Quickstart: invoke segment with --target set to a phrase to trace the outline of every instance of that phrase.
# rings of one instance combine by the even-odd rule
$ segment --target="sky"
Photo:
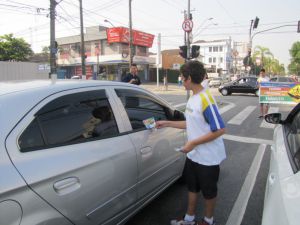
[[[253,38],[253,47],[258,46],[268,47],[276,59],[287,66],[290,62],[289,50],[295,42],[300,41],[300,33],[297,33],[297,24],[300,19],[300,7],[299,0],[253,0],[249,1],[233,0],[190,0],[190,7],[193,19],[193,41],[202,40],[216,40],[230,37],[233,41],[242,42],[249,42],[250,21],[258,17],[259,21],[258,28],[252,31],[252,35],[259,31]],[[182,29],[182,25],[184,18],[184,12],[188,7],[188,0],[132,0],[132,28],[156,35],[150,52],[157,52],[157,34],[161,33],[161,50],[174,49],[184,44],[184,33]],[[0,35],[13,33],[15,37],[23,38],[31,45],[34,52],[41,52],[43,46],[49,46],[50,40],[50,21],[49,14],[50,0],[0,0]],[[129,0],[82,0],[83,10],[84,27],[93,26],[129,26]],[[56,0],[57,4],[56,9],[56,37],[62,37],[80,34],[79,9],[79,0]],[[264,31],[273,28],[277,28],[270,31]],[[109,24],[103,20],[110,20]],[[277,29],[280,26],[286,26]]]

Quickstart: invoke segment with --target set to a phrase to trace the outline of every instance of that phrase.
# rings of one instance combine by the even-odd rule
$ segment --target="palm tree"
[[[273,55],[269,49],[269,48],[264,47],[260,46],[255,46],[254,51],[253,57],[255,58],[259,56],[260,56],[261,60],[261,66],[264,67],[264,66],[267,62],[266,61],[268,60],[264,59],[268,56],[271,56],[269,57],[273,58]]]

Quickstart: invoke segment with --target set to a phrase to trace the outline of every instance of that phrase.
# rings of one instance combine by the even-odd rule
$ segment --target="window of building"
[[[214,46],[213,48],[213,52],[218,52],[218,46]]]
[[[219,52],[223,52],[223,46],[219,46]]]
[[[209,47],[209,52],[212,52],[212,47]]]
[[[220,63],[223,63],[223,57],[220,57],[219,60]]]
[[[209,63],[212,63],[212,59],[213,58],[209,57]]]
[[[216,59],[217,58],[213,57],[213,63],[216,63]]]
[[[111,137],[117,135],[119,131],[112,111],[104,90],[100,90],[98,91],[94,91],[84,92],[62,96],[52,101],[46,105],[35,115],[35,119],[33,121],[25,130],[20,137],[18,141],[22,153],[23,152],[37,150],[43,147],[53,147],[89,141]]]
[[[121,100],[123,105],[124,106],[128,116],[133,130],[140,130],[145,129],[145,126],[142,121],[151,117],[154,117],[156,121],[161,120],[171,119],[171,112],[159,102],[155,101],[152,96],[150,96],[142,92],[132,90],[124,89],[119,89],[115,91]]]

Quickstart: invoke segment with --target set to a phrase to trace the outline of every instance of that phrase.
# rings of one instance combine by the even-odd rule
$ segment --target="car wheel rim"
[[[229,92],[225,89],[222,89],[222,93],[223,95],[227,95],[228,93]]]

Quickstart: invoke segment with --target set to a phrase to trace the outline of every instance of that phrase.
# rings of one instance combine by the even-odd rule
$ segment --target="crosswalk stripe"
[[[247,106],[247,107],[235,116],[229,121],[228,120],[228,124],[232,124],[239,125],[255,110],[256,106]]]
[[[269,128],[274,129],[276,125],[276,124],[267,123],[264,119],[260,125],[261,128]],[[277,107],[270,107],[268,111],[268,113],[277,113],[279,110],[279,108]]]

